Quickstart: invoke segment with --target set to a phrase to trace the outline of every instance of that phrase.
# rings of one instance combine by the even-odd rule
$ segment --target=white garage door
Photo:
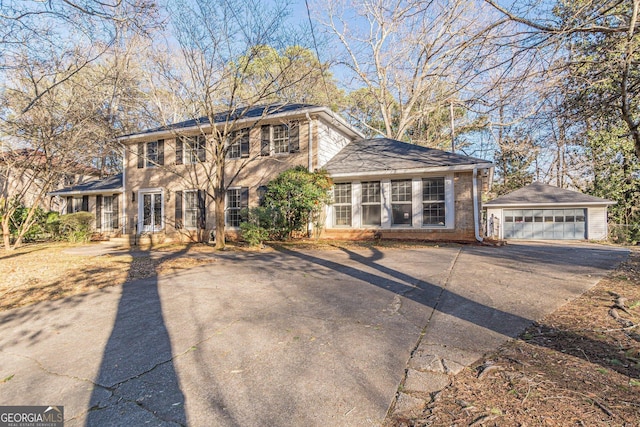
[[[586,214],[585,209],[512,209],[514,210],[504,210],[503,235],[505,239],[537,239],[552,240],[561,239],[574,240],[586,238]]]

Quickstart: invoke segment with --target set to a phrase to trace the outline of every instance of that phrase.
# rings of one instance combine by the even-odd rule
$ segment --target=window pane
[[[150,226],[152,221],[151,214],[152,210],[151,203],[151,195],[149,194],[144,194],[143,199],[143,225],[148,226]]]
[[[288,126],[284,125],[275,125],[272,127],[273,131],[273,147],[274,153],[289,153],[289,131]]]
[[[156,228],[160,228],[162,223],[162,199],[160,194],[155,194],[153,195],[154,203],[154,227]]]
[[[412,184],[411,180],[404,180],[400,181],[391,181],[392,202],[411,202],[412,198]]]
[[[184,194],[184,223],[185,227],[192,228],[196,228],[198,224],[198,208],[197,191],[185,191]]]
[[[381,191],[380,182],[364,182],[360,185],[362,185],[362,203],[381,203]]]
[[[412,225],[412,208],[411,204],[392,204],[392,219],[394,225]]]
[[[423,184],[423,201],[445,201],[445,195],[444,178],[425,178],[422,180]]]
[[[158,144],[157,140],[152,142],[148,142],[147,145],[147,167],[152,167],[156,166],[158,159]]]
[[[335,184],[334,189],[334,204],[351,204],[351,183],[338,183],[340,184]]]
[[[362,205],[362,221],[363,225],[376,226],[381,226],[381,207],[379,203],[378,204]]]
[[[343,205],[341,206],[335,206],[335,226],[351,226],[351,205]]]
[[[248,146],[249,140],[249,128],[245,128],[240,130],[232,132],[229,138],[229,145],[228,154],[227,154],[229,158],[242,158],[242,145],[245,144]]]
[[[241,189],[229,189],[226,194],[227,212],[227,225],[234,227],[239,227],[242,219],[241,216]]]
[[[445,226],[445,205],[443,201],[439,203],[425,203],[423,206],[423,225],[434,225]]]

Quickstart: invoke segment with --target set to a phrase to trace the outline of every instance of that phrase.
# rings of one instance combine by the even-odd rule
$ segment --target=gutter
[[[474,224],[474,231],[475,237],[478,242],[483,242],[483,239],[479,231],[480,227],[478,199],[478,192],[477,175],[478,169],[476,165],[473,169],[473,202]]]
[[[105,189],[93,190],[81,191],[59,192],[55,192],[47,193],[50,197],[57,196],[65,197],[69,196],[88,195],[92,195],[111,194],[120,192],[124,194],[124,187],[119,187],[112,189]]]
[[[480,163],[478,164],[470,164],[450,166],[430,166],[415,168],[381,170],[368,172],[359,171],[351,172],[343,172],[333,173],[329,170],[329,174],[333,179],[344,178],[367,178],[405,175],[408,176],[415,176],[416,174],[450,172],[475,170],[479,167],[491,167],[492,163]]]

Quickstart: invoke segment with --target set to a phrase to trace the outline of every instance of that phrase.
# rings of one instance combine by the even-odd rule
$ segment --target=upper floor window
[[[188,136],[180,136],[176,138],[176,164],[194,164],[206,161],[206,138],[204,135]]]
[[[296,153],[300,151],[299,136],[299,122],[289,122],[291,123],[283,124],[265,125],[261,126],[261,156],[267,156],[274,154]]]
[[[244,158],[249,158],[250,140],[250,128],[244,128],[237,131],[231,132],[229,136],[228,146],[227,157],[231,159]]]
[[[137,154],[138,158],[137,165],[138,168],[153,167],[164,165],[164,140],[159,140],[155,141],[151,141],[146,143],[138,143],[137,148]]]

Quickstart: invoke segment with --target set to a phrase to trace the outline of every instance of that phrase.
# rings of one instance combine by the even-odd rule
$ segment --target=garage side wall
[[[587,239],[592,240],[606,240],[608,236],[607,217],[607,207],[589,207],[587,217],[588,221],[587,226]]]

